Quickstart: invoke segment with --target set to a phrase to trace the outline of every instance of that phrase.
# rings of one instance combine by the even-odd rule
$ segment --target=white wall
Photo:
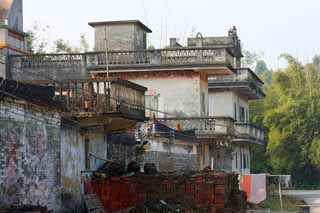
[[[234,92],[232,91],[225,91],[219,92],[213,91],[209,91],[209,116],[223,116],[235,118],[234,108],[235,102],[236,104],[236,111],[237,115],[236,119],[239,120],[239,106],[244,107],[246,112],[247,114],[247,111],[250,115],[249,111],[249,107],[248,100],[246,100],[242,98]],[[249,121],[244,121],[247,122]]]
[[[219,116],[234,117],[234,106],[233,93],[231,92],[225,91],[227,92],[210,92],[209,90],[209,116]]]
[[[167,77],[151,77],[149,74],[148,78],[143,78],[127,79],[133,82],[139,84],[148,88],[148,91],[159,94],[159,110],[162,111],[180,116],[200,116],[203,114],[203,116],[208,115],[207,108],[208,91],[207,87],[203,87],[203,81],[201,84],[200,75],[196,74],[186,77],[177,77],[170,75]],[[205,113],[202,113],[201,100],[201,94],[203,91],[205,99]],[[164,116],[160,112],[159,117]]]

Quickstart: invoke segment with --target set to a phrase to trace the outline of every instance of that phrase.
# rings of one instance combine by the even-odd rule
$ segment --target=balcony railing
[[[11,63],[20,68],[30,68],[35,69],[48,68],[52,67],[53,68],[59,68],[78,67],[84,65],[85,59],[85,55],[80,53],[76,53],[72,54],[34,54],[26,56],[20,55],[16,55],[10,56],[10,59]]]
[[[211,77],[209,79],[209,88],[217,88],[223,86],[223,87],[228,86],[241,86],[245,85],[247,86],[254,92],[259,96],[265,96],[265,95],[262,89],[263,83],[263,81],[255,74],[248,68],[241,68],[239,69],[238,69],[236,74],[219,76]]]
[[[65,81],[55,84],[48,82],[33,82],[43,84],[55,86],[55,99],[61,102],[63,106],[63,112],[71,117],[79,118],[97,117],[109,113],[119,113],[134,119],[141,120],[145,120],[145,98],[144,94],[146,89],[145,88],[125,80],[115,79],[108,81],[104,79],[92,79],[88,80],[79,80]]]
[[[234,60],[231,52],[225,48],[218,48],[205,47],[201,48],[173,48],[149,50],[140,50],[108,51],[108,63],[110,67],[118,65],[173,65],[196,65],[207,64],[228,65],[233,66]],[[25,56],[18,55],[10,56],[12,62],[22,68],[32,68],[34,69],[48,67],[69,67],[80,66],[86,64],[87,67],[94,67],[104,65],[106,65],[106,56],[105,52],[89,52],[85,53],[63,54],[37,54]]]
[[[233,57],[231,53],[225,48],[169,48],[167,49],[144,50],[134,51],[112,51],[108,52],[108,62],[111,68],[118,65],[126,66],[124,65],[130,66],[134,65],[147,66],[152,66],[181,65],[188,65],[215,64],[219,65],[223,64],[233,66]],[[105,52],[94,52],[86,54],[86,63],[88,67],[95,67],[107,64],[106,63],[106,56]]]
[[[188,130],[195,130],[198,138],[214,138],[220,136],[232,136],[234,133],[234,121],[232,118],[226,117],[186,117],[184,118],[158,118],[159,121],[168,126],[175,129]]]
[[[218,82],[216,83],[225,82],[244,82],[253,81],[258,82],[256,83],[260,85],[258,86],[262,86],[263,82],[248,68],[238,68],[236,74],[230,75],[217,76],[209,78],[210,82],[214,82],[212,83]]]
[[[247,123],[236,123],[235,126],[236,133],[236,137],[240,139],[250,139],[255,143],[264,143],[266,140],[265,136],[265,132],[263,129],[259,128],[254,125]]]

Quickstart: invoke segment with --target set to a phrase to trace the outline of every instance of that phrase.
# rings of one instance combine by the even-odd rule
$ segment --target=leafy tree
[[[263,73],[264,72],[269,69],[267,67],[267,66],[265,62],[266,61],[260,60],[259,59],[256,63],[255,70],[254,70],[257,75],[262,75]]]
[[[260,55],[254,52],[251,52],[247,50],[243,49],[242,52],[244,56],[242,60],[242,65],[243,67],[247,67],[254,68],[257,62],[261,57]]]
[[[75,48],[70,45],[69,42],[66,41],[62,39],[59,39],[55,41],[54,40],[55,52],[60,53],[66,53],[79,52],[78,49]]]
[[[269,69],[268,68],[265,62],[266,61],[260,60],[259,59],[256,63],[255,72],[264,82],[265,84],[270,85],[272,80],[272,73],[273,71]]]
[[[49,26],[45,26],[41,25],[41,23],[36,21],[33,26],[32,29],[27,31],[28,35],[29,35],[27,38],[27,47],[30,52],[37,53],[43,53],[47,51],[49,44],[48,34]]]
[[[74,53],[85,52],[89,51],[89,44],[86,39],[84,34],[80,34],[80,42],[79,47],[72,46],[69,42],[64,40],[65,39],[59,39],[55,41],[54,42],[54,52],[61,53]]]
[[[52,43],[48,38],[48,30],[51,28],[48,26],[44,26],[40,24],[41,23],[36,21],[33,26],[32,29],[28,30],[27,47],[30,52],[37,53],[43,53],[48,52],[50,46],[51,47],[52,47]],[[53,42],[53,47],[52,52],[63,53],[82,52],[86,52],[90,50],[90,47],[88,42],[85,37],[84,33],[80,34],[80,42],[78,47],[72,45],[67,41],[61,38]]]
[[[85,34],[81,33],[80,36],[80,51],[82,52],[86,52],[90,50],[90,46],[85,36]]]
[[[302,65],[301,63],[289,54],[283,54],[281,57],[285,59],[288,63],[286,68],[272,73],[272,80],[270,85],[265,85],[264,89],[267,95],[265,99],[250,103],[251,117],[252,122],[256,123],[268,128],[269,132],[269,142],[266,150],[253,150],[254,155],[259,164],[252,164],[255,170],[268,169],[269,172],[284,174],[292,174],[295,185],[305,188],[315,187],[319,186],[320,172],[320,140],[319,131],[320,109],[320,93],[318,92],[320,88],[320,80],[319,69],[315,61],[311,64]],[[262,63],[257,69],[265,68]]]

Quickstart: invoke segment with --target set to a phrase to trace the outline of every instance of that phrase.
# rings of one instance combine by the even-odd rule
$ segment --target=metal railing
[[[172,128],[177,129],[181,128],[181,130],[195,130],[198,137],[210,137],[216,135],[233,135],[234,133],[234,121],[232,118],[226,117],[187,117],[183,118],[158,118],[159,121]]]

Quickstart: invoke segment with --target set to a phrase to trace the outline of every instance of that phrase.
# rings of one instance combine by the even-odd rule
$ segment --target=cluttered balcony
[[[236,142],[248,141],[252,143],[260,144],[264,144],[267,140],[266,139],[265,131],[261,128],[249,123],[235,123],[235,126],[236,136],[234,140]]]
[[[109,125],[115,128],[123,127],[137,121],[143,121],[145,118],[145,94],[146,88],[128,81],[119,79],[90,79],[86,80],[77,80],[63,81],[56,83],[45,81],[32,81],[35,83],[45,85],[50,85],[55,87],[55,99],[61,103],[63,107],[62,111],[65,117],[79,122],[81,126],[91,126],[111,123],[115,125]]]
[[[177,118],[173,118],[158,118],[159,121],[171,128],[178,130],[195,130],[196,135],[198,139],[220,138],[221,137],[231,137],[234,133],[234,119],[227,117],[193,117]]]
[[[249,68],[238,68],[236,74],[221,76],[210,77],[209,80],[209,89],[213,91],[222,91],[227,89],[231,89],[235,91],[237,93],[249,99],[250,100],[255,99],[259,99],[265,97],[265,95],[262,89],[263,83],[263,81]]]

